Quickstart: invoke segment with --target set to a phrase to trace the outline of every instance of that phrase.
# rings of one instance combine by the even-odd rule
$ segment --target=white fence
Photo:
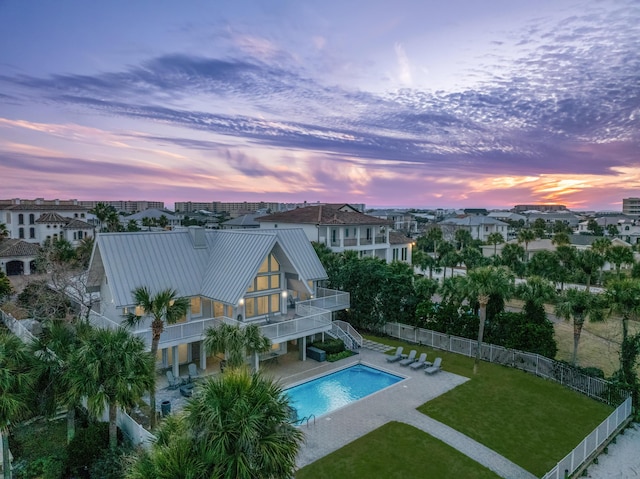
[[[548,473],[543,476],[543,479],[563,479],[570,476],[574,472],[607,440],[630,415],[632,411],[632,400],[629,396],[618,408],[593,431],[575,448],[552,469]]]
[[[613,385],[609,381],[589,376],[568,365],[537,354],[510,349],[486,343],[482,343],[480,354],[481,359],[523,370],[544,378],[556,381],[583,394],[611,405],[617,406],[629,396],[629,392]],[[415,327],[399,323],[387,323],[384,330],[388,335],[412,342],[425,345],[474,358],[477,350],[477,340],[473,340]]]
[[[118,410],[117,417],[117,425],[128,438],[133,445],[136,446],[140,445],[147,449],[149,449],[156,438],[152,433],[148,431],[125,412],[122,410]]]
[[[2,321],[9,330],[15,335],[21,339],[24,343],[29,343],[35,340],[35,338],[31,332],[26,328],[22,322],[16,319],[10,314],[0,310],[0,316],[2,319]]]

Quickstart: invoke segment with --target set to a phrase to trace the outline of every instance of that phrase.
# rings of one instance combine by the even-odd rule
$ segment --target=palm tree
[[[502,234],[495,232],[490,234],[489,234],[487,238],[487,244],[493,244],[494,246],[494,252],[493,256],[495,257],[497,254],[497,244],[501,244],[504,243],[504,238]]]
[[[9,231],[5,223],[0,223],[0,242],[5,239],[9,237]]]
[[[620,276],[620,269],[622,264],[633,264],[634,260],[633,252],[631,248],[624,246],[618,245],[616,246],[611,246],[606,252],[605,256],[606,260],[612,263],[616,266],[616,273],[619,278]]]
[[[30,410],[30,401],[33,395],[34,376],[30,366],[32,357],[28,352],[26,346],[19,338],[5,330],[0,330],[0,437],[3,447],[3,470],[5,479],[11,479],[11,469],[9,449],[9,438],[10,426],[27,415]]]
[[[440,227],[436,226],[428,230],[425,236],[428,241],[433,242],[433,252],[436,257],[438,256],[438,251],[440,243],[442,243],[443,239],[443,233]]]
[[[590,249],[588,250],[576,251],[576,264],[579,270],[580,270],[586,275],[586,292],[590,291],[591,280],[595,272],[600,270],[604,264],[605,260],[603,256]]]
[[[528,254],[528,246],[530,242],[536,240],[536,235],[534,231],[530,229],[522,229],[519,233],[517,239],[519,243],[524,243],[525,247],[524,249],[525,255],[525,262],[528,262],[529,259]]]
[[[93,209],[89,210],[89,212],[95,215],[99,222],[99,228],[101,232],[103,228],[103,225],[107,219],[110,213],[114,211],[114,208],[106,203],[100,202],[95,205]]]
[[[601,307],[600,301],[597,297],[586,290],[572,289],[567,289],[561,293],[556,304],[555,311],[556,316],[563,318],[567,321],[573,320],[574,347],[573,351],[572,362],[573,366],[577,365],[578,347],[581,333],[585,320],[589,316],[592,320],[600,319]]]
[[[271,341],[262,334],[259,327],[255,324],[250,324],[244,327],[223,323],[218,326],[206,330],[204,342],[204,346],[208,353],[214,355],[220,353],[224,353],[227,366],[230,368],[236,368],[242,366],[245,362],[247,354],[253,355],[261,352],[265,352],[269,350],[271,346]]]
[[[462,250],[466,247],[473,241],[473,237],[469,231],[465,229],[457,229],[454,236],[456,242],[458,243],[458,251]]]
[[[523,247],[518,244],[508,243],[503,247],[501,255],[501,263],[506,266],[507,266],[516,274],[520,277],[524,271],[524,264],[521,262],[525,252]]]
[[[80,348],[73,352],[69,361],[68,384],[70,395],[74,397],[86,397],[89,412],[96,416],[102,414],[106,404],[109,420],[109,446],[114,449],[117,445],[117,431],[116,416],[118,407],[127,408],[135,406],[145,392],[155,389],[155,379],[154,362],[146,350],[146,346],[141,338],[132,336],[128,329],[120,328],[116,330],[106,329],[98,329],[85,340]]]
[[[620,315],[622,319],[622,343],[620,358],[622,378],[625,383],[629,385],[634,384],[636,375],[633,369],[633,364],[628,362],[628,356],[624,354],[624,348],[628,346],[628,324],[630,320],[637,321],[640,316],[640,281],[628,278],[623,279],[619,278],[608,283],[605,293],[606,300],[611,312]]]
[[[555,253],[559,260],[562,267],[558,270],[560,274],[559,278],[561,285],[561,290],[564,290],[564,285],[565,281],[569,276],[570,271],[573,269],[576,261],[576,251],[573,247],[566,245],[561,245],[556,248]]]
[[[61,320],[50,320],[45,323],[45,327],[42,335],[29,345],[29,349],[35,359],[33,370],[37,378],[38,402],[39,413],[50,416],[56,413],[57,407],[61,404],[67,408],[67,441],[68,443],[75,437],[75,411],[81,404],[82,397],[74,397],[68,386],[69,361],[73,352],[81,346],[83,340],[87,339],[92,332],[92,327],[87,321],[81,321],[69,322]]]
[[[519,284],[515,290],[516,295],[525,302],[523,309],[526,311],[536,309],[542,309],[544,312],[544,304],[553,302],[556,297],[556,290],[552,283],[546,279],[539,276],[532,276],[527,278],[527,281]]]
[[[465,295],[470,302],[478,300],[479,306],[479,311],[480,321],[478,335],[478,342],[474,367],[474,374],[477,373],[480,359],[481,349],[487,313],[487,305],[491,296],[499,296],[503,298],[507,298],[513,289],[514,283],[514,277],[512,272],[506,267],[486,266],[470,270],[466,275]]]
[[[94,237],[84,237],[80,242],[75,251],[76,260],[86,269],[88,267],[91,256],[93,250],[94,242]]]
[[[199,391],[185,406],[183,414],[167,418],[159,429],[156,442],[150,452],[141,454],[127,475],[128,479],[145,479],[151,477],[162,479],[211,477],[216,478],[251,479],[294,477],[297,454],[304,436],[302,431],[291,423],[289,400],[278,384],[258,373],[250,374],[246,368],[237,368],[217,377],[206,379]]]
[[[160,291],[153,296],[147,287],[138,287],[132,291],[135,306],[142,309],[142,315],[138,315],[134,313],[129,313],[125,318],[125,324],[131,327],[135,327],[143,321],[145,315],[152,315],[151,330],[152,332],[151,355],[155,363],[161,334],[163,333],[165,326],[165,322],[170,325],[174,324],[186,314],[190,304],[189,299],[184,297],[177,297],[176,290],[168,289]],[[155,390],[150,390],[151,426],[154,427],[156,422],[155,414],[156,402]]]
[[[570,238],[569,236],[566,232],[562,231],[554,234],[552,238],[552,244],[557,245],[555,246],[569,245],[570,243]]]
[[[591,249],[601,256],[607,258],[607,253],[612,244],[610,239],[605,237],[599,237],[591,244]],[[599,269],[599,273],[598,282],[602,284],[603,269],[604,263]]]

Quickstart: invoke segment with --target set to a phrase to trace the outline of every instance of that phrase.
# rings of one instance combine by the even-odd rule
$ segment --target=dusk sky
[[[0,198],[31,198],[97,200],[156,200],[173,209],[174,201],[352,202],[373,206],[506,208],[521,203],[561,203],[575,209],[621,210],[622,197],[640,196],[640,1],[491,0],[292,1],[158,1],[38,1],[0,0]]]

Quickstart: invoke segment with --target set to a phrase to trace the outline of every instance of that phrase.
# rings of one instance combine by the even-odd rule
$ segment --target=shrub
[[[51,455],[47,456],[41,457],[27,464],[21,461],[16,464],[14,470],[16,479],[30,479],[34,478],[43,479],[60,479],[64,477],[66,457],[63,455]]]
[[[77,473],[80,471],[90,469],[96,459],[101,456],[108,447],[108,423],[99,422],[90,424],[87,428],[77,430],[75,435],[68,447],[68,451],[69,459],[67,464],[68,470],[72,473]]]
[[[335,362],[341,359],[343,359],[351,356],[356,353],[354,353],[349,350],[345,350],[343,351],[338,353],[332,354],[328,354],[326,358],[327,362]]]
[[[325,341],[318,341],[311,344],[311,346],[324,351],[329,355],[339,353],[345,350],[345,346],[343,341],[339,339],[325,339]]]
[[[101,479],[124,479],[126,466],[125,463],[125,457],[130,451],[130,449],[120,447],[116,449],[108,449],[99,457],[95,460],[90,470],[90,478]]]

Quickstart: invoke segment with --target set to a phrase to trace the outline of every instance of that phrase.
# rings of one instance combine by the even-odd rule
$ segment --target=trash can
[[[170,414],[171,410],[171,402],[168,400],[163,400],[161,403],[161,409],[162,417],[165,417]]]

